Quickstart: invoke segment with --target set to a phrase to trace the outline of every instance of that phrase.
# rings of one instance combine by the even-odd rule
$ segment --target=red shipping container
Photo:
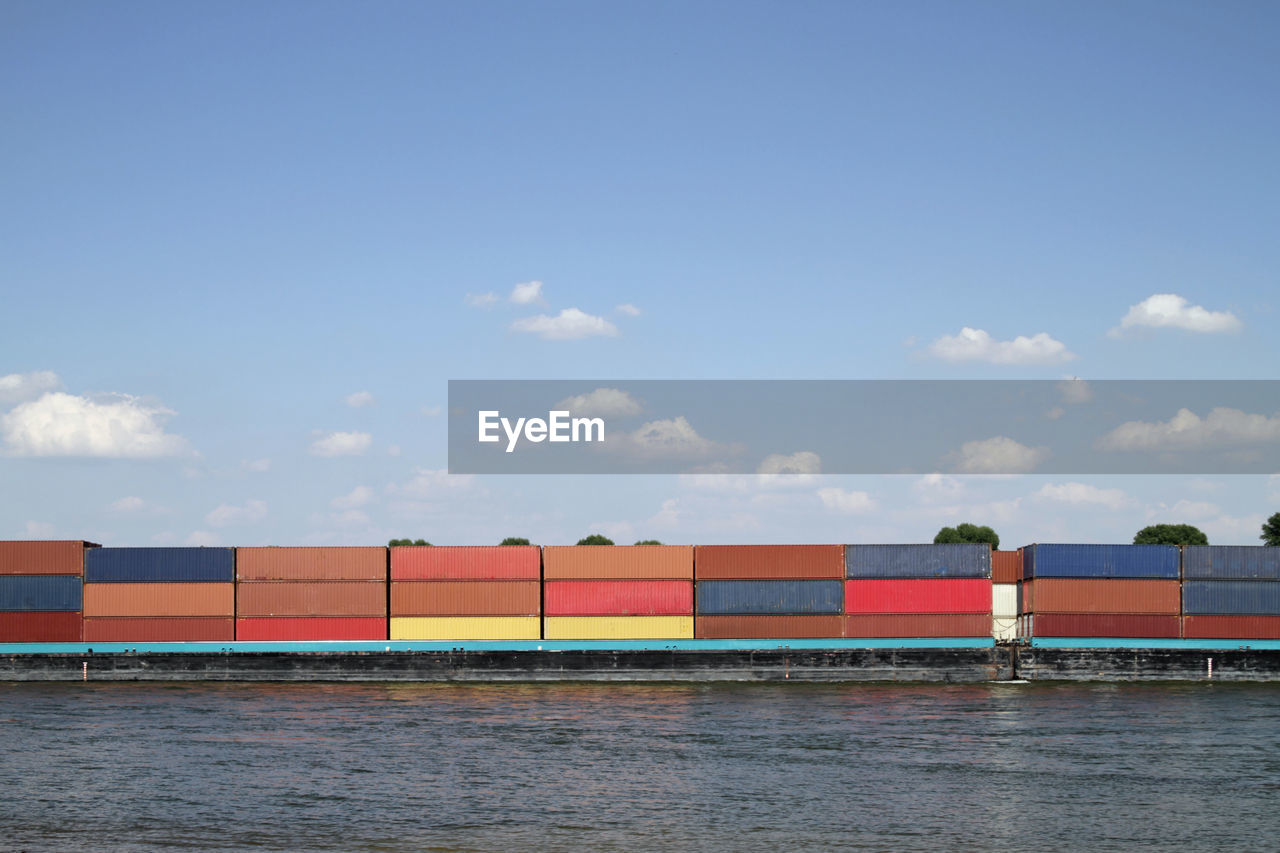
[[[410,580],[530,580],[537,581],[541,579],[541,550],[536,546],[398,546],[390,549],[390,576],[393,581]]]
[[[391,584],[391,616],[540,616],[541,598],[541,584],[537,581],[396,581]]]
[[[1129,614],[1078,614],[1036,613],[1032,620],[1032,630],[1035,637],[1115,637],[1176,638],[1180,637],[1180,617],[1171,615]]]
[[[991,614],[992,606],[992,585],[989,579],[912,579],[904,580],[858,579],[845,581],[845,613],[850,614],[950,614],[973,613]]]
[[[388,574],[388,552],[386,547],[271,547],[245,547],[236,549],[236,576],[238,580],[345,580],[349,581],[376,580],[386,581]]]
[[[0,575],[66,575],[83,576],[84,552],[85,547],[100,547],[92,543],[74,540],[70,541],[0,541]]]
[[[1183,617],[1183,636],[1187,638],[1212,639],[1280,639],[1280,616],[1270,615],[1188,615]]]
[[[923,637],[988,637],[992,635],[992,617],[985,614],[872,614],[845,616],[843,636],[847,638],[900,638]]]
[[[277,642],[322,641],[379,641],[388,639],[388,621],[384,618],[358,617],[260,617],[256,618],[237,618],[236,623],[236,641]]]
[[[673,580],[621,581],[613,580],[551,581],[544,584],[544,611],[546,616],[627,616],[650,615],[692,615],[694,594],[692,581]]]
[[[548,546],[543,549],[543,579],[693,579],[694,550],[692,546],[653,546]]]
[[[209,617],[101,617],[84,619],[83,642],[232,642],[235,638],[235,627],[233,618]]]
[[[695,637],[701,639],[783,639],[840,638],[842,631],[842,617],[835,615],[712,615],[695,617]]]
[[[253,617],[327,616],[340,617],[381,617],[387,614],[387,583],[364,581],[259,581],[236,583],[236,616]]]
[[[1014,583],[1021,579],[1022,571],[1022,553],[1020,549],[1015,551],[992,551],[992,582],[1009,584]]]
[[[82,635],[82,617],[80,611],[41,611],[37,612],[0,612],[0,643],[41,643],[80,642]]]
[[[697,579],[724,579],[735,580],[758,579],[802,579],[845,578],[845,550],[843,545],[698,545],[694,553],[694,572]]]

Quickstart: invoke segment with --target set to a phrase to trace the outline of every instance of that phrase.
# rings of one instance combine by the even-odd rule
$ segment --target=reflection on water
[[[696,850],[807,849],[1273,849],[1280,818],[1273,806],[1280,786],[1280,685],[1046,685],[580,684],[406,685],[116,684],[0,684],[0,849],[489,850],[503,848],[628,850],[652,846]]]

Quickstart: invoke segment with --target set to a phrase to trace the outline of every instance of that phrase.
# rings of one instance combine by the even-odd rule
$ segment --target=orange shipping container
[[[158,616],[229,617],[234,615],[235,601],[235,585],[231,583],[182,583],[90,583],[83,586],[83,612],[85,617],[153,617]]]
[[[241,617],[312,616],[385,617],[387,605],[387,584],[378,582],[368,581],[252,581],[237,584],[235,615]]]
[[[1009,584],[1015,583],[1021,578],[1022,568],[1022,553],[1019,549],[1014,551],[992,551],[992,583]]]
[[[411,580],[541,580],[541,554],[538,546],[398,546],[390,549],[390,576],[392,581]]]
[[[391,616],[540,616],[541,584],[536,581],[399,581],[391,583]]]
[[[236,549],[236,577],[240,580],[386,580],[388,572],[388,550],[383,547],[246,547]]]
[[[72,541],[0,541],[0,575],[83,575],[84,551],[85,547],[99,547],[91,543],[76,540]]]
[[[543,570],[545,579],[692,579],[694,566],[694,546],[548,546],[543,549]]]
[[[1178,615],[1181,610],[1181,595],[1179,582],[1175,580],[1096,578],[1042,578],[1024,582],[1023,611],[1032,613],[1087,614],[1155,614]]]
[[[845,578],[845,551],[843,545],[699,545],[695,552],[695,572],[698,579],[794,579]]]

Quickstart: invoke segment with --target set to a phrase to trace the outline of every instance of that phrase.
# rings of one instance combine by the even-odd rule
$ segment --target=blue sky
[[[1280,509],[1280,481],[1271,476],[1205,477],[448,477],[444,400],[449,378],[937,378],[1274,379],[1280,212],[1280,68],[1273,58],[1280,13],[1271,3],[396,3],[6,3],[0,8],[0,228],[0,482],[0,536],[86,538],[108,544],[368,544],[403,534],[442,543],[485,543],[516,534],[554,545],[594,531],[674,542],[927,541],[942,523],[993,523],[1009,545],[1035,541],[1125,541],[1152,520],[1199,523],[1215,542],[1255,543],[1260,520]]]

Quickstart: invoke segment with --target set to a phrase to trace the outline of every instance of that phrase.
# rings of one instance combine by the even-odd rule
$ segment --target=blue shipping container
[[[846,545],[845,550],[846,577],[852,579],[917,579],[950,578],[983,579],[991,577],[991,548],[984,544],[908,544],[904,545]]]
[[[1172,545],[1105,545],[1038,544],[1023,547],[1024,578],[1142,578],[1179,579],[1179,547]]]
[[[843,609],[843,580],[715,580],[698,582],[696,586],[697,613],[704,615],[774,615],[841,614]]]
[[[75,576],[0,576],[0,611],[80,611],[82,607],[82,579]]]
[[[1183,577],[1189,579],[1280,579],[1280,547],[1256,546],[1186,546],[1183,550]]]
[[[156,548],[98,548],[85,552],[85,582],[231,582],[235,580],[234,548],[160,547]]]
[[[1182,585],[1184,614],[1193,615],[1280,615],[1280,583],[1266,580],[1200,580],[1186,582]]]

